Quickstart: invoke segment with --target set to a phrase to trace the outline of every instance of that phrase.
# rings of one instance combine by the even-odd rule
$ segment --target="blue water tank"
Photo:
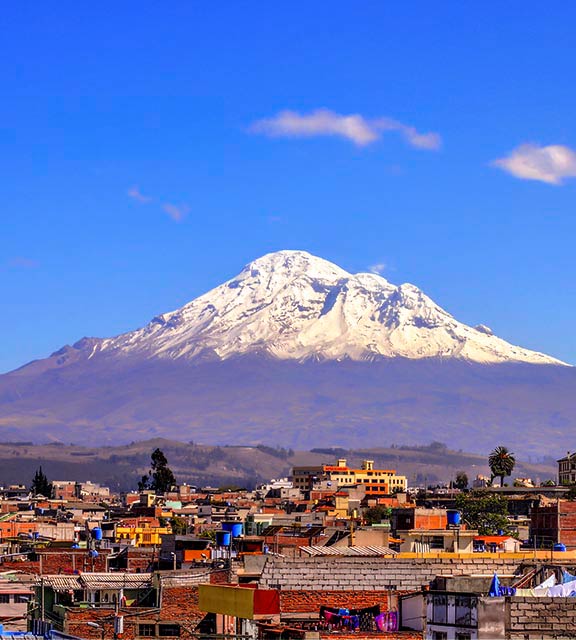
[[[241,536],[243,531],[243,526],[242,522],[234,521],[226,521],[222,523],[222,529],[231,533],[232,537],[236,538]]]
[[[89,552],[89,556],[92,558],[97,558],[99,554],[98,553],[96,550],[90,550]]]
[[[460,525],[461,521],[461,515],[459,511],[455,510],[447,510],[447,519],[448,525],[452,525],[456,526]]]
[[[562,543],[555,543],[553,546],[553,551],[566,552],[567,550],[566,545]]]
[[[92,529],[91,533],[94,540],[101,541],[103,536],[102,529],[98,527]]]
[[[216,533],[216,542],[217,546],[222,547],[226,547],[230,546],[231,542],[231,532],[224,530],[218,530],[214,533]]]

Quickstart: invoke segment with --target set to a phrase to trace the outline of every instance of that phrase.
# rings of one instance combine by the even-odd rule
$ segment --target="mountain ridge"
[[[250,263],[239,275],[175,311],[158,316],[143,328],[112,338],[86,338],[0,377],[0,439],[73,442],[112,445],[158,437],[184,438],[208,444],[278,445],[301,449],[313,447],[399,444],[414,445],[436,440],[470,451],[490,451],[496,444],[508,443],[518,454],[541,455],[545,436],[547,450],[573,448],[570,438],[576,419],[576,369],[552,358],[505,343],[483,325],[475,329],[459,322],[412,285],[396,286],[373,274],[350,275],[335,265],[301,252],[280,252]]]
[[[495,336],[489,328],[482,324],[472,327],[461,323],[412,284],[393,285],[380,275],[369,273],[350,274],[336,265],[303,251],[286,250],[267,254],[251,262],[236,276],[179,308],[156,316],[144,327],[110,338],[85,338],[52,354],[56,366],[64,365],[71,358],[84,357],[88,360],[104,353],[135,354],[145,358],[224,359],[254,353],[267,354],[278,359],[313,360],[369,360],[394,357],[417,359],[433,357],[462,359],[480,363],[524,362],[570,366],[555,358],[510,344]]]

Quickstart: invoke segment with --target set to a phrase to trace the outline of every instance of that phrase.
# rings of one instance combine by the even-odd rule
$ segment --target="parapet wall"
[[[354,591],[405,591],[418,590],[439,575],[451,576],[477,574],[489,576],[495,571],[499,574],[514,574],[521,562],[521,560],[479,557],[469,558],[429,559],[370,557],[339,557],[285,558],[270,556],[266,562],[259,583],[261,588],[278,588],[282,590]]]

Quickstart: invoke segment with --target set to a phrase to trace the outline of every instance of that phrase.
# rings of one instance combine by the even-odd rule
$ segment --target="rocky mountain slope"
[[[438,439],[469,450],[485,450],[504,439],[509,444],[522,434],[518,447],[535,454],[542,445],[542,432],[558,444],[560,452],[574,443],[564,442],[576,417],[576,377],[574,368],[546,355],[516,347],[494,336],[486,326],[471,327],[459,322],[411,284],[397,286],[374,274],[352,275],[324,260],[296,250],[271,253],[247,265],[236,277],[177,310],[160,315],[143,328],[110,339],[86,338],[0,378],[0,427],[7,439],[43,439],[107,443],[161,436],[185,438],[208,443],[273,444],[303,448],[354,444],[423,443]]]
[[[301,251],[282,251],[266,255],[247,265],[238,276],[194,300],[178,310],[157,316],[146,327],[109,339],[85,339],[74,346],[88,359],[101,354],[138,355],[147,358],[186,359],[224,359],[245,354],[266,354],[278,359],[369,360],[385,357],[401,357],[415,359],[430,357],[459,358],[476,362],[526,362],[542,364],[562,364],[551,357],[511,345],[496,337],[483,324],[473,328],[459,322],[412,284],[393,285],[381,276],[370,273],[350,274],[330,262]],[[55,354],[66,357],[68,350]]]

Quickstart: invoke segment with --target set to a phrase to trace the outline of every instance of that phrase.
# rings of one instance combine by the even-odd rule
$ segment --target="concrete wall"
[[[285,558],[269,556],[264,567],[260,581],[260,588],[279,588],[285,590],[367,591],[372,590],[383,591],[390,590],[405,591],[418,590],[439,575],[493,574],[494,570],[501,574],[513,574],[518,566],[520,561],[512,559],[486,558],[420,559],[404,558],[366,557],[339,557]]]

